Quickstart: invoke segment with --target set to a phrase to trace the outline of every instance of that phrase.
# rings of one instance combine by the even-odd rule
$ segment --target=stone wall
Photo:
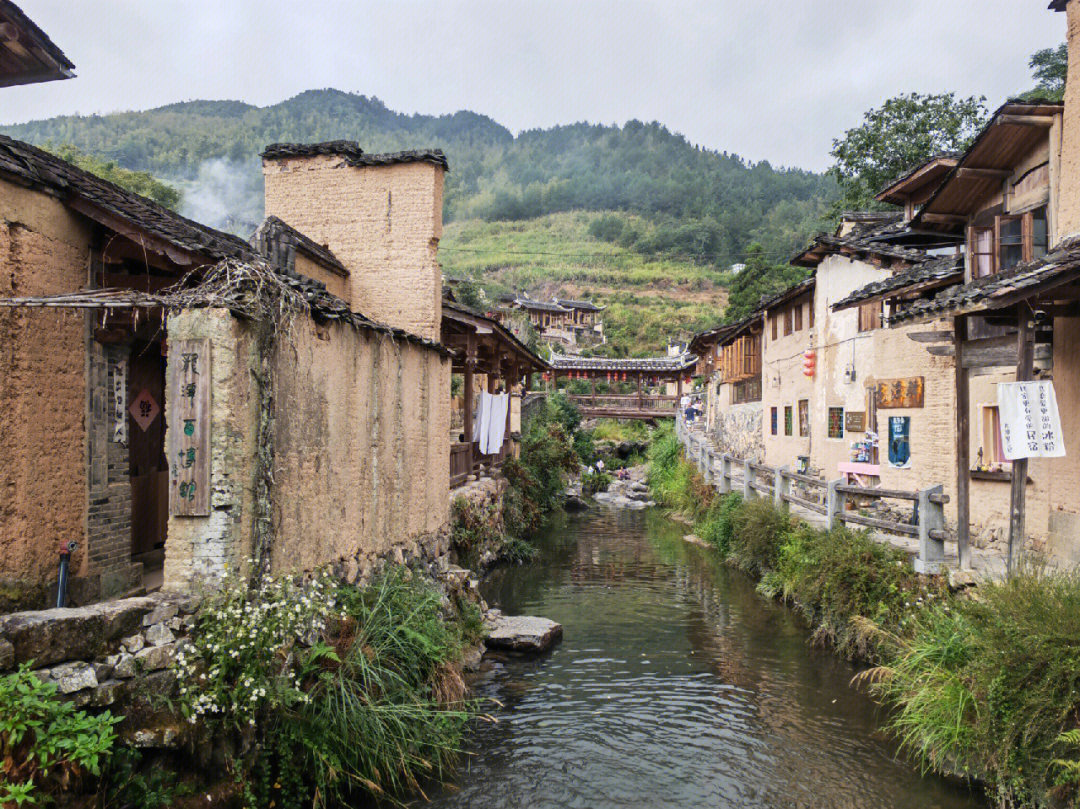
[[[741,459],[749,459],[759,463],[763,462],[765,453],[763,426],[763,410],[761,401],[735,405],[731,405],[718,411],[711,426],[710,436],[720,452],[731,454]]]
[[[79,545],[72,561],[74,575],[87,575],[93,567],[86,551],[87,479],[87,450],[84,426],[88,407],[86,347],[89,338],[87,316],[80,312],[0,310],[0,505],[0,612],[21,606],[44,606],[55,577],[59,547],[74,539]],[[49,294],[61,289],[78,289],[85,285],[91,233],[58,199],[0,181],[0,297]]]

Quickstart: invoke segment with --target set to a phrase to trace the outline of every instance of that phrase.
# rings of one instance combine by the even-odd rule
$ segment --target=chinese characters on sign
[[[924,377],[910,377],[912,378],[878,380],[872,389],[876,390],[878,409],[915,408],[922,408],[924,404]]]
[[[168,410],[168,457],[170,468],[169,508],[172,516],[207,516],[210,512],[210,401],[211,385],[209,340],[177,340],[169,346],[169,390],[167,394]]]
[[[864,411],[845,411],[845,431],[851,433],[860,433],[865,432],[866,414]]]
[[[998,396],[1002,450],[1005,458],[1011,460],[1035,457],[1060,457],[1066,455],[1054,388],[1051,381],[998,383]]]
[[[144,388],[135,398],[129,409],[132,417],[143,432],[147,431],[160,412],[160,407],[149,391]]]
[[[112,393],[113,405],[113,442],[125,445],[128,443],[128,418],[126,406],[127,400],[127,361],[120,360],[115,365],[113,371],[113,389]]]

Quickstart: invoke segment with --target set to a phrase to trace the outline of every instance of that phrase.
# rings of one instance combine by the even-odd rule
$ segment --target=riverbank
[[[650,485],[657,502],[688,517],[694,523],[694,534],[706,541],[724,561],[755,578],[761,595],[791,604],[811,623],[815,640],[832,645],[840,654],[875,664],[858,681],[893,710],[883,725],[917,764],[929,770],[980,782],[994,806],[1075,807],[1080,801],[1077,755],[1080,739],[1080,581],[1075,574],[1025,571],[1008,582],[981,581],[975,591],[950,591],[944,578],[915,574],[907,555],[853,530],[812,528],[762,500],[743,501],[739,495],[717,496],[685,459],[674,433],[661,431],[650,449]]]

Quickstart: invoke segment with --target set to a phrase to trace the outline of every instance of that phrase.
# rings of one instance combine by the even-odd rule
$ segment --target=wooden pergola
[[[463,375],[463,435],[466,440],[451,444],[451,486],[460,485],[480,467],[494,468],[501,465],[512,443],[506,440],[498,454],[482,455],[472,438],[476,375],[485,376],[487,393],[495,393],[501,386],[507,394],[529,374],[548,370],[548,364],[530,350],[508,330],[493,319],[472,311],[452,301],[444,300],[442,306],[442,343],[452,353],[452,372]],[[506,436],[510,434],[510,411],[508,407]]]

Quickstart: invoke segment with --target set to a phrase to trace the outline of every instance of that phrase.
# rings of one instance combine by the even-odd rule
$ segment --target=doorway
[[[151,341],[136,341],[132,346],[129,362],[128,408],[129,422],[129,469],[131,488],[131,546],[132,560],[143,564],[143,583],[147,590],[158,589],[161,584],[168,519],[168,464],[165,454],[165,361],[163,340]]]

